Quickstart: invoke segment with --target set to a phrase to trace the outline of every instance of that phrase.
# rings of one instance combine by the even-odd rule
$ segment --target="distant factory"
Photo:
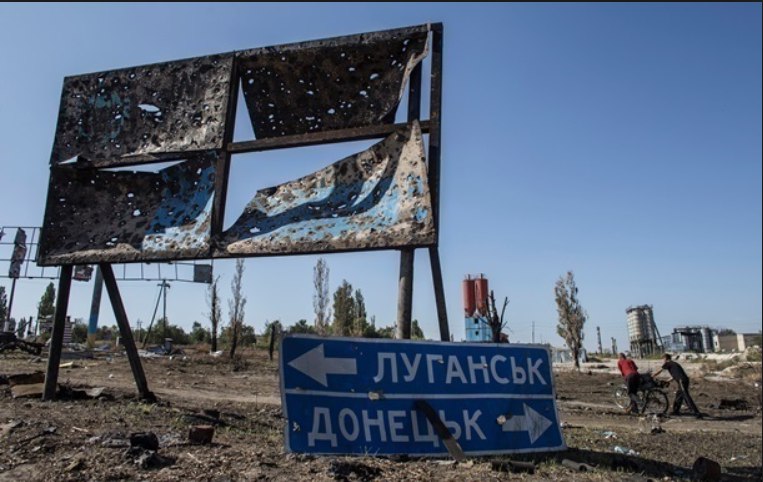
[[[639,357],[643,357],[664,352],[688,352],[703,353],[743,351],[749,347],[760,343],[760,334],[737,334],[729,330],[719,330],[700,325],[684,326],[675,327],[670,335],[661,336],[654,318],[653,307],[650,305],[630,306],[626,309],[628,332],[631,353]]]

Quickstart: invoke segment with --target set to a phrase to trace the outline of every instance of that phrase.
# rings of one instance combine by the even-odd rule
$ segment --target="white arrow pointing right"
[[[527,405],[523,403],[524,411],[524,416],[514,416],[510,418],[503,423],[502,428],[503,432],[527,431],[529,435],[531,444],[532,444],[554,423],[550,420]]]
[[[328,386],[327,377],[328,374],[346,375],[357,375],[357,366],[356,359],[352,358],[326,358],[324,352],[324,345],[321,344],[306,352],[289,362],[288,365],[310,377],[326,387]]]

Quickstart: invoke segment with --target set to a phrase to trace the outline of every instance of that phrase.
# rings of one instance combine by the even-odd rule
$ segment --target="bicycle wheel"
[[[627,390],[626,386],[621,386],[616,389],[614,393],[614,401],[617,406],[621,409],[625,409],[630,406],[630,399]]]
[[[668,411],[669,405],[667,394],[665,392],[658,390],[650,390],[646,397],[644,407],[642,412],[646,414],[664,414]]]

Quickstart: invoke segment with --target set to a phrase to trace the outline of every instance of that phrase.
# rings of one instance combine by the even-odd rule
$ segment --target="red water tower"
[[[476,310],[483,316],[487,314],[487,298],[489,293],[488,288],[488,279],[484,278],[484,274],[480,274],[480,277],[474,280],[475,284]]]
[[[464,305],[465,317],[471,317],[474,313],[476,309],[475,298],[475,280],[471,278],[468,274],[466,278],[462,283],[463,301]]]

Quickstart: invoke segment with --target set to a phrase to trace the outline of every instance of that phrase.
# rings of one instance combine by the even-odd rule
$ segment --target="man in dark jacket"
[[[625,353],[619,353],[618,368],[622,376],[624,377],[629,397],[631,401],[629,408],[627,410],[628,413],[638,413],[638,397],[637,393],[640,381],[640,376],[635,362],[631,359],[627,359]]]
[[[702,414],[699,411],[689,393],[689,379],[681,365],[672,360],[671,354],[663,354],[664,365],[654,374],[655,379],[664,369],[668,371],[673,381],[677,383],[678,387],[675,396],[672,413],[674,415],[678,415],[683,402],[686,401],[687,405],[697,418],[702,418]]]

